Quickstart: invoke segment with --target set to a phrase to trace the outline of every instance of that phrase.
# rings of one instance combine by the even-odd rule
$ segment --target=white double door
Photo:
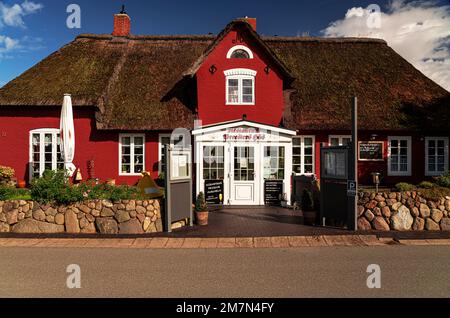
[[[228,158],[229,168],[228,172],[229,182],[229,204],[234,205],[257,205],[262,204],[260,201],[260,190],[262,174],[261,165],[261,148],[259,144],[250,144],[228,144]]]

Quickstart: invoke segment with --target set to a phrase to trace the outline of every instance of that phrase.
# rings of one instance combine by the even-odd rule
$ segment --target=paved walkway
[[[113,239],[103,238],[81,239],[83,238],[37,238],[33,239],[19,238],[0,238],[0,248],[7,247],[24,247],[61,248],[65,247],[78,248],[117,248],[158,249],[183,249],[238,248],[287,248],[341,246],[374,246],[397,245],[401,244],[406,245],[446,245],[450,246],[450,239],[430,240],[408,240],[396,241],[390,238],[379,238],[374,235],[336,235],[326,236],[293,236],[259,237],[217,238],[169,238],[165,237],[145,238],[117,238]]]

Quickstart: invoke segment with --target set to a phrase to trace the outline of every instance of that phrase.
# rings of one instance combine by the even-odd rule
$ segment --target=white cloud
[[[23,20],[23,17],[37,12],[43,8],[43,4],[35,3],[27,0],[20,4],[15,4],[11,6],[7,5],[0,1],[0,26],[4,25],[12,27],[20,27],[24,28],[25,24]]]
[[[373,14],[366,8],[356,7],[349,9],[343,19],[332,22],[323,32],[326,37],[368,37],[381,38],[387,41],[390,46],[418,69],[437,83],[450,91],[450,5],[439,5],[435,2],[423,2],[419,1],[407,2],[400,0],[395,0],[388,5],[387,12],[381,12],[379,28],[375,28],[367,22],[369,17],[374,18]]]

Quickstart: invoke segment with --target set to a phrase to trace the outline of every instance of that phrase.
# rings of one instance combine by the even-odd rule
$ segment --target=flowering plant
[[[0,166],[0,179],[9,179],[13,178],[15,174],[15,170],[12,168],[4,166]]]

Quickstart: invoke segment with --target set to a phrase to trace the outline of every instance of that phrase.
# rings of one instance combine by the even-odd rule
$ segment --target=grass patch
[[[431,188],[423,188],[417,189],[417,191],[420,195],[422,197],[427,200],[430,200],[435,201],[450,195],[450,188],[443,187],[437,186],[435,186]]]

